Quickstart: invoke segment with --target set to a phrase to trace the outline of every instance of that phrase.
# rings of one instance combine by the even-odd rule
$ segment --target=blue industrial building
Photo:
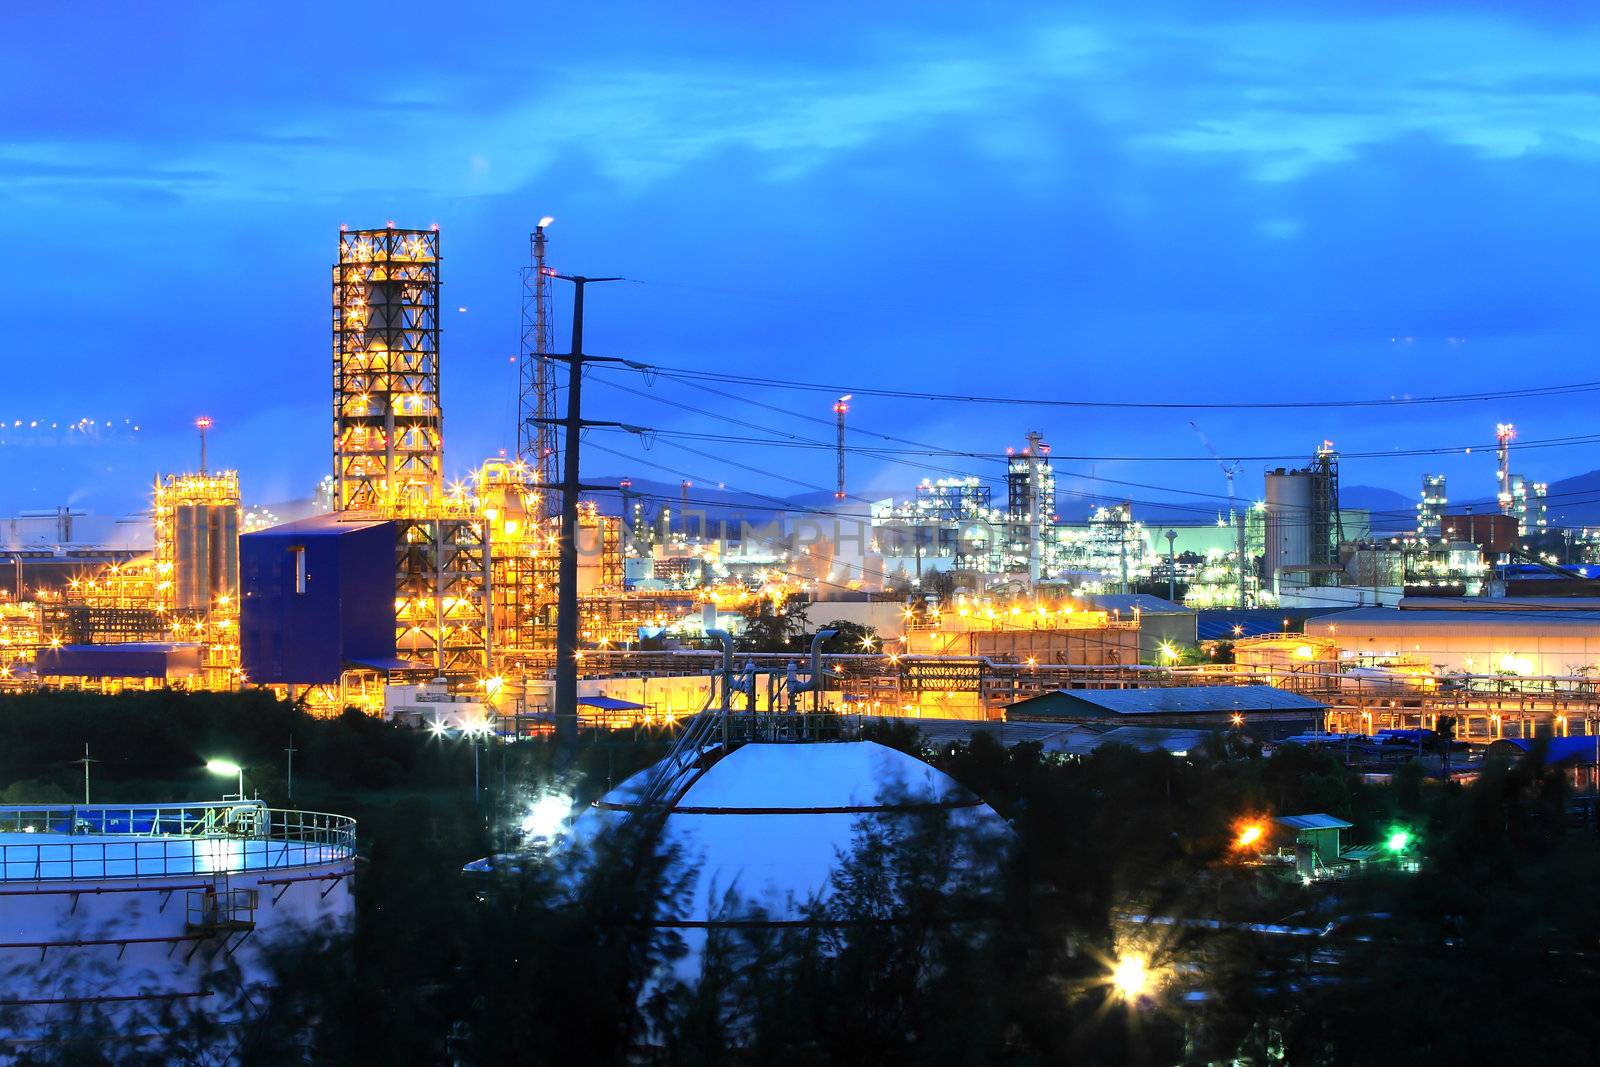
[[[251,683],[305,685],[337,683],[344,672],[355,667],[385,670],[409,666],[396,658],[394,597],[396,525],[389,521],[348,521],[327,514],[243,535],[240,539],[241,615],[240,620],[241,666]]]
[[[201,649],[198,644],[161,642],[125,642],[105,645],[82,644],[38,649],[32,672],[39,678],[148,679],[169,684],[187,679],[201,672]]]
[[[1295,693],[1265,685],[1220,685],[1106,689],[1061,689],[1019,701],[1006,708],[1006,721],[1056,721],[1163,727],[1239,728],[1259,738],[1274,739],[1321,728],[1327,705]]]

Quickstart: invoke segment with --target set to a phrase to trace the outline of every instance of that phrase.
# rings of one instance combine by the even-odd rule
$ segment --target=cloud
[[[442,23],[425,51],[342,49],[356,18],[336,5],[299,28],[226,10],[144,29],[158,45],[130,57],[118,25],[0,68],[0,91],[20,103],[0,117],[0,171],[20,273],[11,292],[28,309],[9,337],[30,406],[74,411],[89,382],[152,426],[146,468],[188,461],[188,421],[202,409],[219,417],[216,445],[252,457],[251,485],[310,486],[327,463],[327,271],[334,227],[394,218],[445,225],[447,307],[444,363],[449,467],[457,471],[509,442],[514,391],[506,357],[517,343],[519,279],[529,223],[549,212],[557,260],[637,280],[591,294],[593,351],[830,381],[1043,397],[1256,398],[1319,390],[1333,396],[1478,390],[1512,373],[1550,382],[1572,377],[1593,333],[1591,250],[1600,239],[1586,196],[1596,181],[1600,35],[1591,23],[1510,22],[1468,12],[1397,18],[1372,3],[1313,16],[1238,3],[1208,22],[1177,6],[1132,18],[1019,8],[986,20],[869,17],[858,9],[675,24],[643,7],[631,19],[552,25],[540,40],[477,19]],[[1062,455],[1199,454],[1186,417],[861,400],[853,426],[984,452],[1041,426]],[[1553,404],[1388,416],[1374,413],[1210,414],[1202,423],[1225,451],[1307,452],[1325,435],[1352,449],[1469,440],[1501,416],[1556,434],[1583,416]],[[827,399],[753,391],[780,411],[662,384],[660,394],[767,426],[827,437]],[[667,428],[705,427],[704,417],[596,385],[597,416]],[[1220,492],[1214,468],[1100,463],[1096,475]],[[826,485],[826,453],[762,451],[773,472]],[[1356,464],[1353,478],[1411,488],[1417,461]],[[786,485],[674,456],[704,479],[786,493]],[[860,458],[850,468],[865,486],[917,480],[913,469]],[[222,38],[271,44],[279,61],[242,66]],[[101,259],[136,265],[108,285],[81,285]],[[1540,464],[1583,463],[1554,449]]]

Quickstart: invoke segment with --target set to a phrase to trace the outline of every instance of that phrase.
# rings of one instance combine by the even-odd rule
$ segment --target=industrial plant
[[[278,938],[308,930],[339,932],[352,922],[356,834],[353,819],[271,808],[240,793],[225,801],[203,804],[0,805],[0,1008],[0,1050],[28,1045],[46,1036],[66,1011],[101,1008],[126,1021],[136,1037],[147,1033],[153,1009],[196,1010],[218,1025],[235,1024],[253,1008],[251,999],[270,978],[268,953]]]
[[[1051,445],[1036,428],[1003,453],[1001,478],[930,469],[903,496],[852,493],[847,476],[855,395],[842,392],[822,420],[832,426],[832,503],[820,508],[772,497],[721,510],[698,499],[693,478],[646,491],[629,478],[595,486],[581,481],[575,451],[588,425],[574,395],[586,364],[607,360],[581,352],[582,290],[591,279],[562,275],[549,265],[548,217],[532,228],[523,265],[515,424],[505,427],[509,449],[448,480],[440,377],[448,363],[440,312],[445,263],[439,228],[341,228],[331,246],[331,465],[309,514],[286,521],[243,500],[254,471],[210,469],[206,436],[226,429],[197,418],[198,465],[159,477],[146,515],[88,535],[90,517],[65,507],[10,519],[1,562],[12,570],[0,600],[0,688],[270,690],[322,715],[352,708],[393,721],[476,731],[512,741],[581,725],[671,724],[713,707],[718,674],[738,664],[751,710],[779,711],[797,704],[797,650],[818,626],[850,624],[857,644],[826,649],[808,698],[817,708],[892,718],[998,720],[1013,706],[1065,688],[1146,688],[1264,682],[1326,697],[1330,731],[1436,719],[1445,696],[1462,729],[1499,737],[1505,717],[1471,714],[1479,692],[1538,692],[1525,728],[1547,727],[1600,662],[1600,629],[1587,646],[1589,570],[1600,536],[1550,526],[1547,484],[1511,471],[1515,426],[1497,424],[1495,493],[1490,507],[1452,507],[1444,474],[1424,474],[1414,515],[1347,506],[1341,498],[1341,452],[1323,440],[1300,466],[1264,466],[1258,500],[1243,494],[1243,461],[1229,461],[1191,424],[1227,481],[1213,518],[1181,520],[1146,501],[1099,495],[1064,519]],[[574,285],[573,348],[557,350],[555,283]],[[1504,609],[1533,595],[1566,597],[1532,624]],[[1421,704],[1372,706],[1400,676]],[[1300,662],[1263,653],[1274,642],[1312,649]],[[1447,640],[1427,623],[1473,634]],[[1591,722],[1566,710],[1561,729]]]

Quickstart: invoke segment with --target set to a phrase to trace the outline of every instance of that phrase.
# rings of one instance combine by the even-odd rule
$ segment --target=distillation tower
[[[396,523],[396,654],[430,675],[485,674],[489,658],[489,550],[484,523],[463,491],[446,494],[443,477],[442,414],[440,403],[440,235],[437,229],[400,229],[391,225],[383,229],[340,230],[338,261],[333,268],[333,449],[334,505],[344,519],[386,519]]]

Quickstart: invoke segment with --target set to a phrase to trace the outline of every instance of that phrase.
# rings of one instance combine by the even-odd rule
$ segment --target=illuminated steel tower
[[[1049,447],[1038,430],[1027,433],[1027,447],[1019,454],[1008,448],[1007,493],[1007,525],[1006,566],[1026,566],[1031,580],[1038,581],[1051,567],[1052,543],[1054,539],[1055,483]]]
[[[333,317],[334,468],[335,508],[419,513],[442,492],[442,422],[439,387],[439,231],[398,229],[391,225],[383,230],[341,230],[338,262],[333,269]]]
[[[554,219],[544,216],[530,236],[530,262],[523,275],[521,354],[519,360],[518,456],[541,487],[542,516],[553,517],[559,509],[559,495],[551,490],[561,479],[558,440],[555,361],[549,357],[553,349],[549,284],[550,270],[546,267],[545,229]]]
[[[835,498],[841,501],[846,498],[845,418],[848,411],[848,403],[854,394],[847,394],[840,397],[833,407],[837,422],[837,487]]]
[[[1420,536],[1437,537],[1441,535],[1443,514],[1448,504],[1446,476],[1442,474],[1428,474],[1423,476],[1421,500],[1417,506],[1417,531]]]
[[[1515,424],[1503,423],[1496,426],[1498,469],[1498,489],[1497,500],[1502,514],[1513,515],[1513,494],[1509,464],[1510,443],[1516,437]]]

